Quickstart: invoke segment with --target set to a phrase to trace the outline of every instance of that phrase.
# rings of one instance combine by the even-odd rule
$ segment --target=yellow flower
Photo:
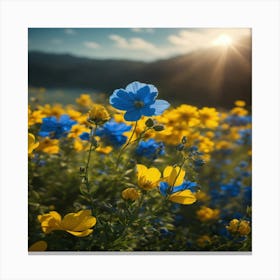
[[[28,251],[46,251],[47,247],[47,243],[44,241],[38,241],[36,242],[29,247]]]
[[[57,139],[51,139],[47,137],[39,144],[38,150],[40,150],[46,153],[51,154],[55,154],[59,153],[59,140]]]
[[[126,189],[122,191],[122,198],[125,200],[130,200],[134,201],[138,199],[140,196],[140,192],[134,188],[126,188]]]
[[[59,119],[61,115],[65,113],[65,111],[62,106],[61,104],[55,104],[51,106],[50,104],[46,104],[43,106],[39,106],[39,108],[41,111],[41,112],[47,116],[54,116],[58,119]]]
[[[83,107],[88,107],[88,109],[91,105],[92,107],[93,102],[90,96],[91,95],[85,94],[81,94],[79,98],[76,99],[76,103]]]
[[[71,119],[78,121],[82,114],[82,113],[76,110],[70,105],[68,105],[66,109],[66,113],[68,114]]]
[[[221,129],[224,130],[228,130],[230,126],[228,125],[230,124],[224,123],[221,125]]]
[[[234,104],[236,105],[234,106],[241,107],[245,107],[246,103],[245,101],[241,100],[236,100]]]
[[[199,124],[199,115],[197,107],[189,105],[183,104],[176,108],[176,109],[174,113],[174,117],[176,116],[175,122],[176,120],[177,125],[186,125],[190,127],[197,126],[195,125]]]
[[[167,182],[169,186],[178,186],[182,184],[184,180],[185,175],[185,171],[179,167],[176,167],[168,166],[164,169],[163,176],[163,180]]]
[[[78,237],[82,237],[87,236],[93,232],[92,228],[96,223],[96,217],[91,216],[91,210],[82,210],[76,213],[70,213],[64,216],[62,220],[60,214],[55,211],[51,211],[47,214],[39,215],[38,219],[41,224],[42,231],[47,234],[55,230],[62,230],[67,232],[73,235]]]
[[[74,143],[73,145],[75,150],[79,152],[82,151],[88,150],[90,146],[90,143],[87,141],[83,141],[79,138],[75,138]]]
[[[206,137],[200,136],[199,138],[199,142],[198,147],[200,152],[207,153],[205,154],[212,152],[214,149],[214,142],[210,139]]]
[[[145,190],[149,190],[153,189],[157,187],[160,181],[161,176],[161,172],[156,168],[147,168],[146,166],[139,164],[138,163],[136,167],[137,169],[137,173],[138,185],[139,187],[144,189]]]
[[[42,123],[42,118],[46,117],[46,114],[40,110],[36,110],[32,112],[30,108],[28,108],[28,127],[29,127],[37,123]]]
[[[98,146],[95,151],[100,153],[103,154],[108,154],[113,150],[112,146],[103,146],[105,147],[101,146]]]
[[[196,213],[199,220],[203,222],[213,220],[215,220],[219,218],[220,211],[217,209],[212,209],[208,207],[204,206],[202,206]]]
[[[90,132],[90,130],[86,127],[82,125],[78,124],[76,124],[72,126],[71,129],[71,130],[68,135],[69,138],[75,138],[77,137],[84,132]]]
[[[97,125],[103,124],[104,123],[110,119],[110,116],[108,112],[104,106],[98,104],[94,104],[88,114],[88,121],[89,123],[93,123]]]
[[[199,237],[196,241],[198,246],[202,248],[203,248],[211,244],[211,238],[207,235],[203,235]]]
[[[238,127],[232,127],[232,129],[231,127],[228,135],[229,139],[235,141],[239,139],[240,138],[239,129]]]
[[[35,136],[33,134],[29,133],[28,134],[28,154],[31,154],[35,148],[36,149],[39,145],[39,142],[36,142],[35,144]]]
[[[88,126],[88,120],[87,122],[88,116],[87,114],[84,114],[82,115],[75,120],[79,123],[79,124]]]
[[[242,116],[244,116],[248,115],[248,111],[245,109],[241,107],[235,107],[229,112],[233,115]]]
[[[232,219],[227,227],[226,225],[227,230],[234,234],[237,234],[243,236],[247,235],[251,232],[250,223],[249,221],[234,219],[233,220]]]
[[[219,118],[218,113],[215,108],[213,108],[203,107],[200,111],[199,109],[199,114],[201,125],[204,127],[212,129],[217,127],[219,123]]]
[[[205,134],[206,137],[210,139],[214,138],[215,137],[215,133],[212,131],[207,131]]]
[[[189,190],[182,190],[184,191],[179,191],[174,193],[170,195],[169,195],[168,199],[173,202],[176,203],[187,205],[192,204],[195,202],[196,202],[196,196]]]
[[[221,140],[221,141],[216,142],[215,147],[217,150],[226,150],[231,148],[232,146],[232,142],[226,141],[225,140]]]
[[[202,191],[197,191],[199,192],[195,192],[197,193],[195,194],[198,201],[200,201],[205,202],[210,200],[210,198],[206,193]]]

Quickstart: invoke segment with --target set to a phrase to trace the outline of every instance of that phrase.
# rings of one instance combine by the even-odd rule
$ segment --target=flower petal
[[[167,182],[160,182],[159,190],[162,195],[165,196],[167,195],[167,191],[169,186]]]
[[[61,216],[58,212],[54,211],[50,211],[49,213],[57,222],[61,222]]]
[[[155,115],[161,115],[164,111],[170,107],[170,105],[167,101],[163,100],[156,100],[155,103],[150,106],[150,107],[155,109]]]
[[[113,105],[116,109],[123,110],[128,110],[132,108],[134,106],[133,99],[129,93],[122,89],[117,89],[119,90],[115,90],[112,95],[111,95],[109,100],[111,105]]]
[[[85,216],[78,226],[74,228],[74,231],[84,231],[95,226],[96,222],[96,218],[92,216],[87,216],[86,218]]]
[[[143,173],[144,175],[147,170],[147,167],[146,166],[141,164],[138,164],[136,165],[137,177],[143,176]]]
[[[151,92],[149,85],[145,85],[145,86],[138,90],[135,94],[135,98],[136,100],[140,100],[144,102],[144,104],[149,105],[154,103],[156,98],[158,94],[157,90],[153,92]]]
[[[93,232],[93,230],[91,229],[87,229],[89,230],[81,231],[82,232],[77,231],[73,231],[67,230],[67,232],[77,237],[83,237],[87,236]]]
[[[179,186],[183,183],[185,175],[185,171],[182,169],[180,170],[180,168],[178,166],[174,168],[175,167],[169,166],[167,166],[164,171],[163,174],[163,176],[170,186]],[[180,171],[180,173],[178,172]],[[176,183],[175,181],[176,179]],[[178,174],[179,173],[179,176]]]
[[[141,83],[141,82],[136,81],[134,82],[133,82],[127,85],[125,89],[128,92],[135,93],[143,87],[147,85],[145,83]]]
[[[73,230],[73,231],[77,230],[82,223],[83,225],[84,220],[87,220],[88,216],[89,218],[91,214],[91,211],[89,210],[82,210],[76,213],[70,213],[64,216],[63,221],[62,219],[61,226],[66,230]],[[95,222],[93,221],[91,221],[91,222]],[[96,222],[96,219],[95,221]]]
[[[124,116],[124,119],[127,121],[136,121],[140,119],[141,117],[141,115],[140,110],[130,110],[132,111],[127,111]]]
[[[191,204],[193,204],[196,200],[196,198],[194,194],[189,190],[186,190],[172,194],[169,196],[169,200],[173,202],[186,205]]]
[[[155,110],[156,112],[155,108],[151,108],[150,106],[146,106],[142,108],[141,109],[141,114],[145,116],[154,116],[155,114]]]
[[[172,166],[168,166],[164,169],[163,174],[163,176],[164,178],[169,176],[171,174],[172,170],[174,167]]]
[[[45,251],[47,248],[47,244],[46,242],[41,240],[42,241],[38,241],[33,244],[29,247],[28,251]]]
[[[150,181],[154,183],[158,182],[161,176],[161,172],[156,168],[152,167],[153,168],[149,168],[145,173],[145,175],[148,181]]]

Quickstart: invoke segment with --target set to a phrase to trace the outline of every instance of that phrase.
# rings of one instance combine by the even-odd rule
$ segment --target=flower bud
[[[150,128],[154,126],[154,121],[150,118],[148,119],[147,120],[145,123],[146,126]]]
[[[157,125],[152,128],[156,131],[160,131],[164,130],[164,126],[162,125]]]
[[[125,200],[130,200],[134,201],[138,199],[140,196],[140,192],[134,188],[128,188],[122,191],[122,198]]]
[[[184,135],[181,141],[182,144],[186,144],[187,142],[187,137],[185,136]]]

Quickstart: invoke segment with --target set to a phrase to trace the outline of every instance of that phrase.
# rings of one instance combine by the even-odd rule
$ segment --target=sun
[[[216,46],[222,46],[227,47],[231,45],[232,45],[232,37],[228,36],[230,35],[224,34],[219,35],[215,40],[213,40],[212,44]]]

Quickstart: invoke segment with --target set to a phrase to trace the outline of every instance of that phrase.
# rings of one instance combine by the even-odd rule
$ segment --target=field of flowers
[[[160,95],[155,86],[134,81],[124,89],[116,89],[109,98],[101,103],[93,102],[89,94],[83,94],[76,100],[76,104],[64,106],[60,104],[52,105],[30,100],[28,114],[28,199],[29,251],[214,251],[251,251],[251,145],[251,114],[244,101],[238,99],[229,111],[206,107],[200,108],[187,104],[174,107],[167,101],[156,98]]]

